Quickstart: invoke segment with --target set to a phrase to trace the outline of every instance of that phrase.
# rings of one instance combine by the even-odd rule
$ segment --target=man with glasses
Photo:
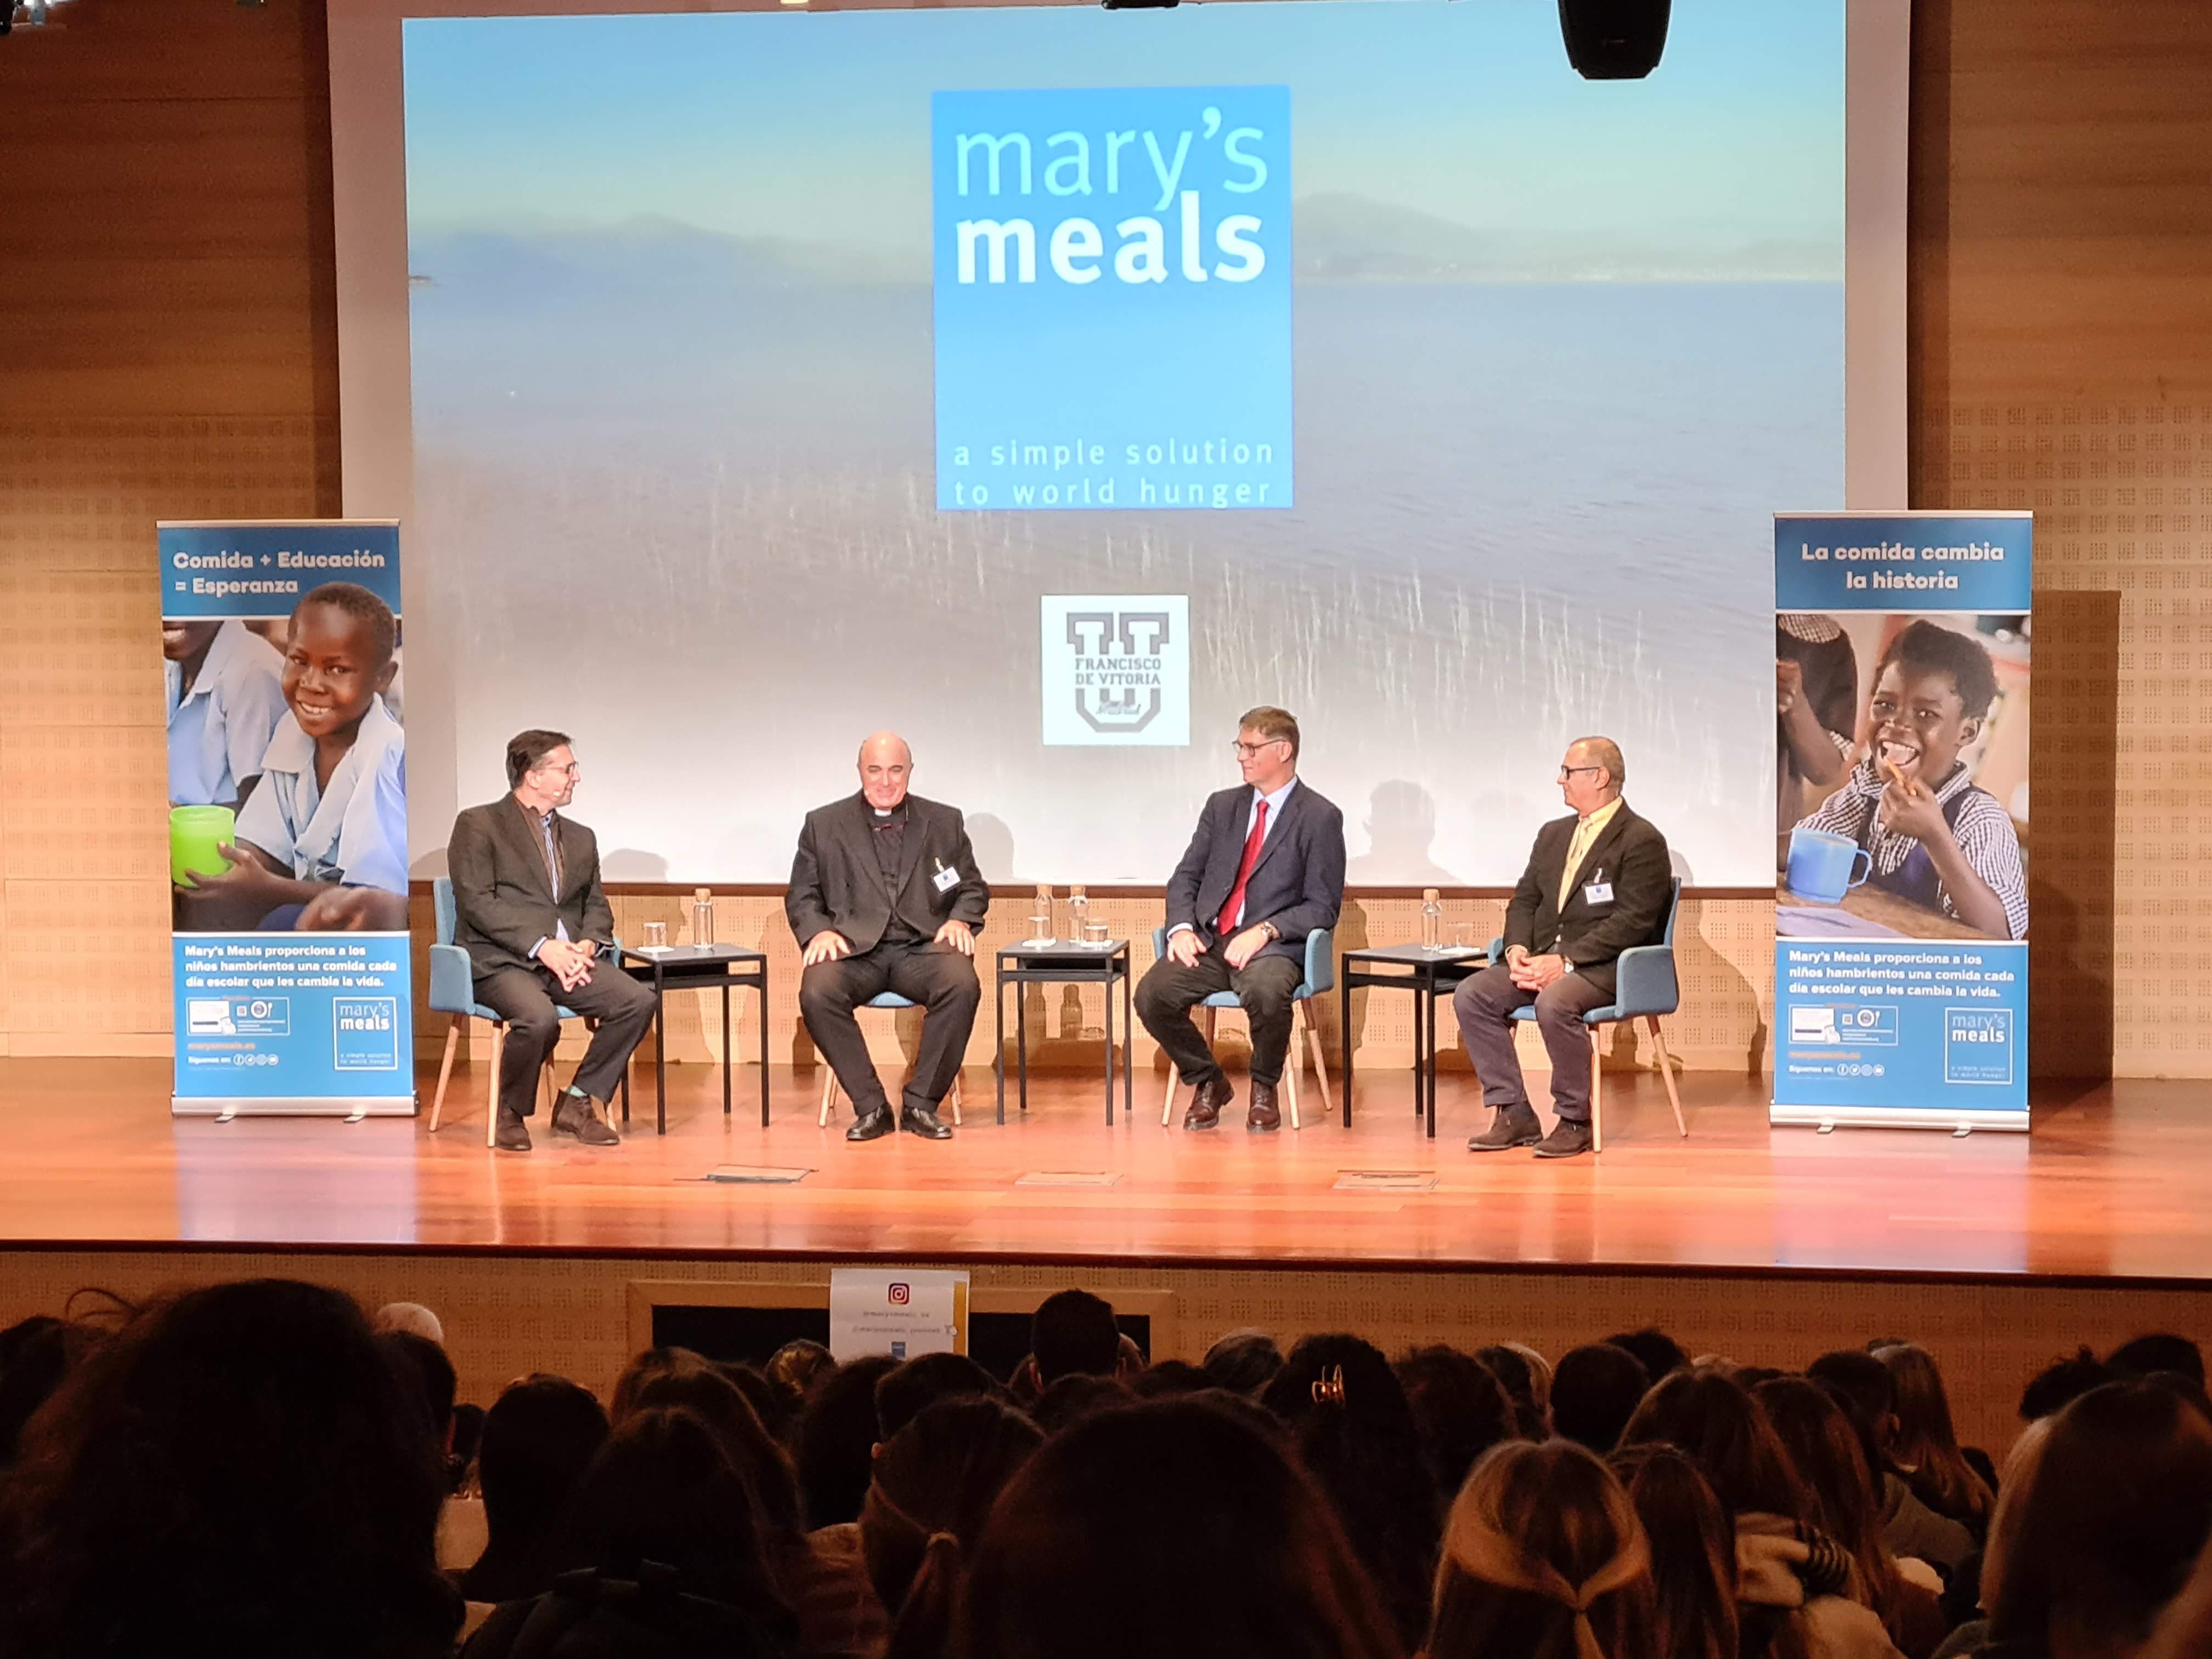
[[[653,993],[605,959],[613,942],[613,917],[603,889],[593,832],[560,814],[573,797],[580,770],[566,733],[530,729],[512,738],[505,753],[509,795],[459,813],[448,843],[448,863],[457,914],[456,941],[471,954],[477,1000],[497,1011],[506,1026],[494,1145],[502,1150],[529,1152],[532,1143],[524,1121],[534,1113],[539,1076],[560,1037],[556,1003],[597,1023],[588,1049],[552,1113],[551,1129],[593,1147],[617,1143],[604,1109],[654,1012]]]
[[[1532,1146],[1540,1158],[1569,1157],[1590,1150],[1591,1052],[1583,1015],[1614,1000],[1615,961],[1624,950],[1656,939],[1671,892],[1671,862],[1663,835],[1622,800],[1626,761],[1610,739],[1590,736],[1571,744],[1557,776],[1570,814],[1544,824],[1506,912],[1504,960],[1462,981],[1453,999],[1464,1046],[1495,1115],[1491,1127],[1469,1139],[1470,1150],[1484,1152]],[[1558,1125],[1545,1135],[1528,1099],[1514,1043],[1513,1013],[1531,1003],[1553,1066],[1552,1091]]]
[[[1236,993],[1249,1018],[1252,1054],[1249,1130],[1274,1131],[1280,1124],[1274,1093],[1288,1054],[1291,1030],[1291,994],[1303,976],[1307,934],[1334,925],[1341,902],[1346,860],[1340,810],[1296,777],[1300,732],[1294,717],[1279,708],[1260,707],[1243,715],[1233,749],[1244,781],[1208,798],[1191,843],[1167,884],[1167,951],[1146,973],[1134,994],[1137,1014],[1194,1093],[1182,1124],[1186,1129],[1213,1129],[1234,1093],[1189,1012],[1207,996],[1226,990]]]

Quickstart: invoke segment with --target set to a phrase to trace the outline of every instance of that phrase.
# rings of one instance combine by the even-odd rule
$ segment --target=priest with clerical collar
[[[908,793],[914,763],[908,744],[895,733],[880,731],[860,746],[858,793],[809,812],[800,834],[786,902],[787,916],[802,950],[800,1012],[812,1041],[832,1067],[856,1114],[847,1139],[865,1142],[900,1128],[927,1139],[948,1139],[953,1130],[938,1116],[939,1106],[957,1079],[981,996],[973,953],[989,899],[958,810]],[[924,1029],[913,1076],[905,1086],[896,1122],[854,1010],[888,990],[924,1007]]]

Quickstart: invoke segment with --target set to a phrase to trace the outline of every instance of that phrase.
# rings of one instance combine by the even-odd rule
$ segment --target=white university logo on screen
[[[1109,744],[1182,746],[1188,739],[1188,605],[1185,595],[1060,595],[1042,598],[1041,623],[1041,708],[1042,742],[1048,745]]]

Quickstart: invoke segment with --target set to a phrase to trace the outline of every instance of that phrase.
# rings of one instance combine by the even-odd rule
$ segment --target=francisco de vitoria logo
[[[1289,88],[1279,86],[936,93],[932,114],[938,505],[941,510],[1285,509],[1293,504]]]
[[[1189,675],[1188,602],[1186,595],[1043,595],[1041,605],[1041,738],[1046,745],[1185,746],[1189,742]]]

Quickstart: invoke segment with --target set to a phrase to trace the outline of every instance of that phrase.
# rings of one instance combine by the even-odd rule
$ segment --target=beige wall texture
[[[63,27],[0,40],[0,107],[10,116],[0,183],[0,290],[13,295],[0,363],[0,1054],[166,1054],[169,1039],[152,528],[155,519],[331,515],[337,510],[336,362],[325,26],[317,0],[231,8],[194,0],[73,0]],[[2212,1076],[2212,875],[2198,876],[2195,808],[2212,801],[2212,10],[2196,0],[1920,0],[1915,25],[1911,362],[1913,507],[2035,509],[2039,515],[2033,867],[2034,1064],[2042,1073]],[[1694,1066],[1756,1070],[1766,1054],[1771,932],[1763,902],[1716,897],[1684,914],[1685,1007],[1673,1043]],[[776,1056],[806,1057],[789,997],[796,963],[771,901],[733,900],[723,934],[769,941],[784,991],[769,1012]],[[1410,1048],[1410,999],[1389,996],[1354,1012],[1378,1050]],[[1405,900],[1356,902],[1345,942],[1409,936]],[[1133,898],[1109,918],[1145,937],[1151,908]],[[626,923],[676,902],[639,895],[622,901]],[[1498,902],[1462,896],[1455,912],[1479,922]]]

